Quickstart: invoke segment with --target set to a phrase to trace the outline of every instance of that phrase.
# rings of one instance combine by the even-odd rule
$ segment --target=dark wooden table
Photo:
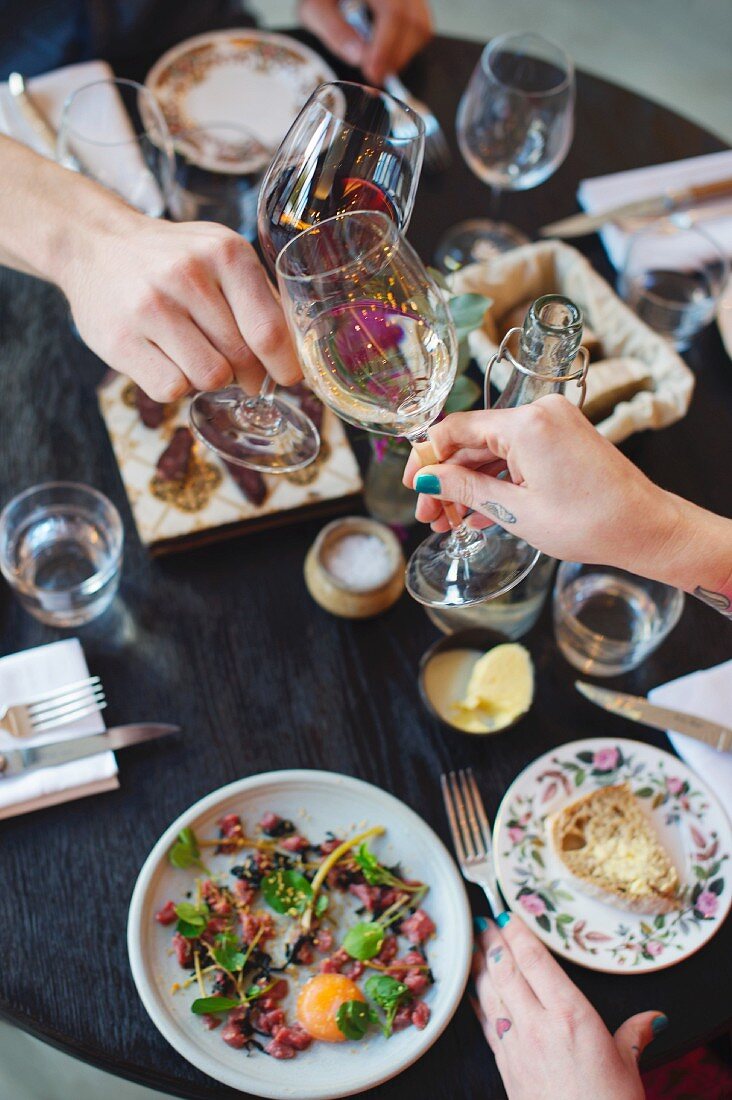
[[[0,503],[33,483],[60,477],[88,482],[107,493],[122,511],[127,539],[120,609],[80,632],[90,667],[105,681],[109,723],[148,718],[181,722],[181,738],[120,754],[120,791],[0,823],[0,1015],[63,1050],[114,1073],[180,1096],[213,1100],[236,1095],[197,1072],[168,1046],[149,1020],[132,984],[125,943],[126,910],[137,872],[154,842],[171,820],[200,796],[238,777],[279,767],[328,768],[365,778],[403,799],[448,839],[436,778],[443,768],[469,763],[476,771],[491,815],[516,772],[547,748],[586,735],[635,736],[668,749],[665,737],[602,714],[572,690],[574,672],[556,651],[548,611],[526,639],[538,673],[533,712],[515,732],[491,740],[462,739],[430,718],[419,701],[416,679],[417,660],[436,635],[422,608],[405,596],[390,613],[369,623],[350,623],[326,615],[308,598],[301,573],[304,557],[321,524],[312,522],[154,561],[140,545],[93,392],[102,367],[70,334],[64,304],[54,290],[31,279],[2,271],[0,300]],[[720,141],[669,111],[599,79],[578,75],[577,133],[568,159],[552,179],[537,189],[505,198],[503,215],[529,232],[551,219],[574,211],[577,182],[588,176],[721,149]],[[687,357],[698,379],[688,417],[662,432],[636,434],[623,450],[659,483],[712,509],[730,514],[729,464],[732,433],[732,368],[714,328],[703,334]],[[732,954],[732,921],[702,951],[673,969],[646,976],[606,976],[567,964],[567,970],[613,1029],[632,1012],[657,1007],[670,1018],[670,1028],[651,1045],[649,1062],[663,1060],[723,1031],[730,1021],[729,960]],[[434,1100],[501,1096],[500,1077],[466,1003],[443,1036],[418,1064],[372,1094],[381,1099],[422,1095]],[[642,668],[617,682],[635,693],[731,656],[732,628],[720,616],[690,598],[679,627]],[[451,222],[486,211],[489,195],[456,154],[452,170],[422,182],[409,236],[426,259]],[[411,83],[438,112],[453,146],[456,102],[480,51],[474,43],[439,38],[413,68]],[[0,653],[12,652],[60,637],[25,614],[4,585],[0,589]],[[612,277],[597,237],[580,243],[601,272]]]

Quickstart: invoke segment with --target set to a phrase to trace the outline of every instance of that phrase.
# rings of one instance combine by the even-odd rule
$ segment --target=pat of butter
[[[482,656],[474,666],[464,699],[458,701],[455,707],[454,723],[471,732],[485,732],[496,731],[509,725],[529,709],[533,698],[534,683],[532,662],[528,652],[521,644],[507,643],[495,647]]]

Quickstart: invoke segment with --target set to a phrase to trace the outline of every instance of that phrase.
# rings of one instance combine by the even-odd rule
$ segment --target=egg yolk
[[[314,976],[303,987],[298,997],[296,1012],[297,1018],[302,1027],[315,1039],[327,1042],[342,1042],[345,1037],[337,1025],[337,1013],[342,1004],[349,1001],[364,1001],[365,997],[353,980],[344,975],[336,973],[327,973]]]

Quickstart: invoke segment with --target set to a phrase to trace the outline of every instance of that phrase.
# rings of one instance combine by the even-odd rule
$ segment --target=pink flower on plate
[[[520,825],[527,825],[531,818],[531,813],[530,811],[523,814],[519,819]]]
[[[679,795],[683,789],[683,782],[679,777],[668,776],[666,779],[666,786],[668,791],[673,795]]]
[[[523,839],[524,833],[524,829],[520,826],[516,826],[508,828],[508,835],[513,845],[518,844]]]
[[[703,914],[704,917],[713,917],[716,913],[718,906],[718,896],[710,890],[704,889],[700,894],[695,903],[694,907]]]
[[[546,905],[542,897],[534,893],[525,894],[520,897],[520,902],[527,912],[536,917],[542,916],[546,911]]]
[[[646,943],[645,948],[648,954],[650,954],[653,958],[658,956],[664,951],[664,945],[660,942],[655,940],[651,940]]]
[[[600,750],[593,755],[593,767],[599,771],[604,772],[608,772],[614,770],[618,765],[620,756],[619,751],[616,747]]]

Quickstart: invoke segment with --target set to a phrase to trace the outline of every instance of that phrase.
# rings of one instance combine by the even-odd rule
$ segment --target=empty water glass
[[[12,499],[0,514],[0,570],[26,610],[43,622],[56,627],[75,627],[91,621],[105,611],[117,592],[121,571],[124,529],[117,509],[103,494],[85,485],[71,482],[49,482],[29,489]]]
[[[698,226],[684,225],[674,220],[660,222],[633,235],[630,241],[619,285],[621,294],[642,320],[681,351],[686,350],[696,334],[712,320],[729,274],[729,260],[711,236]]]
[[[677,589],[612,567],[565,562],[559,566],[554,591],[554,624],[556,640],[561,651],[570,663],[584,673],[596,676],[611,676],[636,668],[657,648],[679,621],[684,605],[684,594]]]

